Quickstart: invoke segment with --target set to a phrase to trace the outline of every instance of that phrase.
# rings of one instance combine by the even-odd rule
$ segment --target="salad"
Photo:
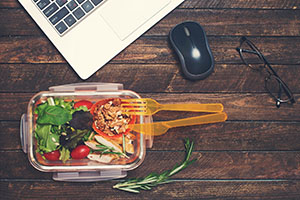
[[[104,99],[94,103],[87,100],[81,100],[77,101],[60,98],[48,97],[46,100],[38,104],[34,112],[35,116],[35,135],[37,146],[36,152],[40,154],[45,160],[66,162],[73,159],[81,159],[86,158],[103,163],[110,163],[114,160],[121,159],[128,159],[130,155],[134,153],[134,147],[133,142],[135,139],[135,135],[131,133],[128,127],[130,123],[135,123],[135,116],[123,114],[121,110],[121,99]]]

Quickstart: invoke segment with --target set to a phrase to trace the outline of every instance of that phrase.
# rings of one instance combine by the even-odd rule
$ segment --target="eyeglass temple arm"
[[[238,48],[235,49],[240,52],[250,53],[254,54],[259,55],[258,52],[245,49],[242,49],[238,47]]]
[[[264,56],[264,55],[259,52],[255,51],[248,50],[246,49],[236,48],[236,49],[240,54],[240,52],[251,53],[259,56],[264,60],[265,64],[266,64],[273,74],[274,75],[277,77],[283,82],[282,80],[271,66],[267,59]],[[280,82],[280,88],[282,88],[288,97],[289,98],[290,98],[292,103],[295,103],[295,99],[290,95],[289,91],[287,91],[286,87],[288,87],[285,83],[285,87],[282,87]],[[281,96],[281,89],[279,93],[279,96]]]
[[[271,66],[267,60],[260,52],[248,50],[246,49],[237,48],[235,49],[239,52],[251,53],[259,56],[263,59],[265,63],[272,72],[274,75],[278,77],[277,73],[275,71]]]
[[[282,88],[283,90],[291,101],[293,103],[295,103],[295,100],[293,96],[291,96],[289,91],[291,90],[288,87],[278,75],[275,71],[271,66],[269,62],[267,60],[263,55],[261,55],[269,69],[272,71],[273,75],[277,77],[282,83],[278,83],[280,84],[280,95],[281,97],[281,92]],[[284,86],[281,85],[284,84]]]

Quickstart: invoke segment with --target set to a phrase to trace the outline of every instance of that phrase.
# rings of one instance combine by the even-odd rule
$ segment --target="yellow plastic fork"
[[[203,112],[222,112],[223,110],[223,105],[219,103],[207,104],[160,104],[156,101],[152,99],[148,98],[144,98],[146,99],[122,99],[122,105],[121,103],[122,112],[127,114],[136,115],[152,115],[161,110],[180,111],[184,111]]]
[[[227,114],[225,112],[221,112],[221,113],[210,114],[182,119],[169,121],[156,122],[152,123],[138,124],[133,124],[128,127],[132,130],[142,134],[154,136],[158,136],[163,134],[167,132],[170,128],[176,127],[187,126],[205,124],[220,122],[224,122],[227,118]]]

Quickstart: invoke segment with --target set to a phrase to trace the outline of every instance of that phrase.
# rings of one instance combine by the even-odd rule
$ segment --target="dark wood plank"
[[[228,120],[261,120],[266,121],[270,120],[281,121],[290,121],[294,122],[300,120],[300,105],[298,102],[292,106],[286,105],[282,105],[280,109],[276,109],[274,100],[267,94],[226,94],[222,93],[218,94],[194,94],[196,93],[188,94],[147,94],[142,94],[142,97],[151,97],[161,103],[185,103],[189,102],[204,103],[222,103],[224,106],[224,110],[228,115]],[[33,94],[13,93],[0,93],[0,101],[3,105],[0,111],[0,120],[20,120],[21,114],[27,112],[27,105]],[[169,112],[160,112],[155,115],[158,120],[165,120],[178,119],[190,116],[194,116],[198,113],[178,112],[173,112],[171,116]],[[300,95],[298,94],[294,97],[299,100]]]
[[[210,151],[214,150],[219,151],[280,151],[296,151],[300,150],[300,123],[296,122],[255,122],[251,121],[247,122],[229,122],[210,125],[193,126],[171,129],[163,136],[155,137],[153,146],[151,150],[181,150],[183,140],[188,137],[193,139],[196,145],[194,150],[201,151]],[[21,149],[19,121],[0,121],[0,130],[2,130],[0,134],[0,150],[14,150]]]
[[[199,0],[186,0],[178,7],[181,8],[230,8],[228,9],[235,8],[242,8],[263,9],[298,9],[299,4],[299,0],[287,0],[283,1],[273,0],[264,1],[258,0],[233,0],[229,1],[217,0],[209,0],[205,1]],[[22,6],[16,1],[18,0],[1,0],[0,4],[0,8],[19,8]]]
[[[8,39],[2,36],[0,39],[1,48],[0,52],[2,56],[1,55],[0,59],[2,63],[27,63],[25,62],[34,63],[57,63],[66,62],[56,49],[50,42],[50,41],[45,38],[41,37],[36,38],[34,37],[16,37]]]
[[[13,37],[8,39],[7,37],[0,37],[0,57],[1,63],[67,63],[50,42],[49,40],[43,37]],[[178,63],[178,60],[168,41],[167,37],[142,37],[138,40],[137,40],[115,57],[110,63],[127,64],[125,63],[148,64],[163,64]],[[299,64],[299,60],[300,50],[297,45],[300,43],[300,37],[249,37],[264,54],[272,64]],[[230,64],[242,62],[236,50],[240,43],[240,37],[218,37],[210,36],[208,40],[213,53],[214,57],[216,63],[225,63]]]
[[[8,200],[23,199],[39,199],[42,197],[46,199],[74,199],[74,195],[78,199],[127,199],[131,200],[150,199],[219,199],[249,199],[253,200],[258,199],[288,199],[290,200],[299,198],[300,194],[299,190],[300,182],[295,180],[273,181],[234,181],[227,180],[223,181],[180,181],[158,186],[150,191],[143,191],[137,195],[124,192],[112,189],[112,186],[118,182],[116,181],[89,183],[68,183],[36,181],[32,182],[28,181],[12,181],[0,182],[0,194],[3,198]]]
[[[29,99],[37,92],[47,90],[49,86],[73,83],[82,81],[53,46],[27,13],[16,0],[0,0],[0,7],[0,130],[0,199],[87,199],[300,199],[300,134],[300,100],[299,35],[300,25],[299,0],[264,0],[233,0],[229,1],[215,0],[187,0],[153,27],[88,80],[86,82],[122,82],[125,88],[137,92],[143,97],[153,98],[162,103],[190,102],[211,103],[218,102],[223,104],[228,115],[228,122],[170,129],[167,134],[155,138],[153,148],[148,150],[144,162],[135,170],[128,172],[128,178],[145,176],[151,172],[161,172],[172,167],[184,158],[183,139],[189,137],[195,141],[195,151],[192,156],[198,159],[193,165],[173,177],[178,181],[160,186],[149,192],[142,192],[139,196],[111,189],[118,180],[92,183],[64,183],[52,181],[51,174],[40,172],[30,165],[27,157],[21,150],[19,134],[20,117],[26,110]],[[185,20],[197,21],[205,28],[216,61],[215,72],[205,80],[192,82],[183,78],[179,69],[179,62],[169,44],[167,36],[173,26]],[[263,52],[283,79],[295,94],[297,103],[292,106],[284,105],[279,109],[275,107],[274,102],[265,91],[263,77],[243,66],[235,49],[239,44],[239,38],[242,34],[248,36]],[[153,116],[155,121],[168,120],[194,116],[199,113],[166,112],[162,111]]]
[[[192,153],[192,158],[197,158],[197,161],[186,170],[184,170],[174,176],[174,178],[187,179],[237,179],[241,180],[246,179],[288,179],[299,180],[300,178],[299,170],[300,158],[300,152],[287,151],[285,152],[247,151],[201,151]],[[0,179],[51,179],[51,173],[40,172],[30,165],[26,155],[20,151],[0,151],[0,168],[2,169],[0,172]],[[148,151],[144,162],[136,169],[128,173],[128,177],[140,177],[148,175],[151,172],[161,173],[165,170],[171,169],[176,164],[180,162],[184,159],[183,144],[182,145],[182,151]]]
[[[300,27],[299,22],[300,13],[296,10],[256,10],[234,9],[217,9],[213,10],[209,9],[193,9],[189,10],[183,9],[176,9],[145,34],[149,36],[156,35],[167,35],[173,26],[184,21],[190,20],[199,22],[205,29],[208,35],[216,35],[220,36],[237,35],[278,36],[298,36]],[[43,34],[28,14],[22,9],[0,9],[0,17],[7,20],[0,20],[0,36],[15,35],[35,35],[39,36]],[[273,23],[275,21],[278,23]]]
[[[108,64],[99,70],[86,81],[91,82],[116,82],[123,83],[125,89],[129,89],[141,93],[150,92],[154,93],[158,92],[177,93],[205,93],[218,93],[222,92],[243,93],[266,93],[264,79],[259,72],[254,71],[242,64],[215,64],[215,70],[209,77],[204,80],[196,81],[190,81],[184,78],[182,74],[178,63],[174,64]],[[69,65],[65,64],[0,64],[1,75],[0,84],[0,92],[36,92],[48,90],[49,86],[68,84],[82,81],[76,74]],[[300,69],[298,65],[273,65],[273,67],[294,93],[300,93],[300,80],[298,76]]]
[[[259,0],[232,0],[228,1],[218,0],[209,0],[205,1],[199,0],[185,0],[181,5],[179,8],[205,8],[218,9],[222,8],[231,9],[241,8],[250,9],[273,9],[271,10],[278,9],[298,9],[299,5],[299,2],[291,0],[280,1],[274,0],[263,1]]]

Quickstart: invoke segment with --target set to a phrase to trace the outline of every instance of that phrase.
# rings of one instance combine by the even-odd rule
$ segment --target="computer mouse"
[[[187,21],[177,25],[173,28],[171,30],[169,34],[169,38],[171,45],[175,51],[180,61],[183,74],[185,75],[185,77],[191,80],[197,80],[205,78],[213,72],[214,66],[214,58],[208,43],[206,34],[204,30],[200,24],[196,22],[191,21]]]

